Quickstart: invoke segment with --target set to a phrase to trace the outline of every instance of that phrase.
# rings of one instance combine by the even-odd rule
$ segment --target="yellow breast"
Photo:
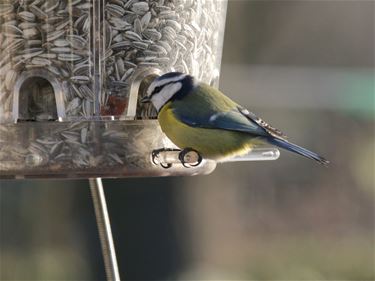
[[[215,159],[217,160],[231,156],[245,154],[251,150],[255,145],[260,143],[259,139],[251,137],[249,134],[245,133],[220,129],[208,129],[189,126],[175,118],[169,102],[161,110],[158,115],[159,123],[163,131],[171,141],[181,149],[188,148],[196,149],[204,158]]]

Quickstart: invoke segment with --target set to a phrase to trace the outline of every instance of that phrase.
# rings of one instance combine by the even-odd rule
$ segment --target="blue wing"
[[[248,133],[257,136],[263,136],[267,137],[272,136],[280,138],[285,138],[285,136],[278,130],[272,127],[252,113],[247,110],[236,103],[217,90],[201,82],[192,94],[184,96],[183,101],[176,99],[171,106],[177,118],[189,126],[214,129],[221,129]]]
[[[186,124],[195,127],[207,128],[212,129],[220,129],[243,132],[255,135],[262,136],[270,136],[264,128],[247,116],[242,113],[239,108],[233,108],[232,110],[223,112],[218,112],[212,111],[207,113],[203,115],[191,114],[187,114],[187,112],[181,112],[175,109],[174,113],[178,118],[180,120]]]

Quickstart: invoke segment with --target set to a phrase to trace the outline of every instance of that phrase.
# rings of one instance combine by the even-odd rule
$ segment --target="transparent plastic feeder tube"
[[[143,71],[158,74],[173,71],[189,73],[208,83],[217,85],[219,75],[227,2],[223,0],[114,0],[110,1],[76,0],[2,0],[0,7],[0,178],[47,177],[108,177],[190,175],[210,173],[217,164],[212,161],[204,161],[197,167],[188,169],[177,163],[167,170],[151,162],[152,150],[172,145],[161,131],[152,108],[139,107],[138,100],[139,87],[134,87],[135,81]],[[151,77],[141,77],[149,81]]]

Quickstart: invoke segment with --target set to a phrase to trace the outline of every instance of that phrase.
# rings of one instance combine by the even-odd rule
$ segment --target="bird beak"
[[[149,103],[151,100],[149,96],[147,96],[143,97],[140,101],[140,103]]]

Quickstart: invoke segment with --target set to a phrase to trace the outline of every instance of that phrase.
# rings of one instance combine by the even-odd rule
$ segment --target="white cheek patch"
[[[150,96],[152,92],[153,92],[156,87],[154,83],[156,82],[153,82],[149,87],[147,90],[147,96]]]
[[[182,87],[182,83],[180,82],[177,83],[174,83],[164,86],[162,90],[157,94],[152,97],[152,102],[154,106],[157,109],[158,113],[162,106],[164,106]]]

